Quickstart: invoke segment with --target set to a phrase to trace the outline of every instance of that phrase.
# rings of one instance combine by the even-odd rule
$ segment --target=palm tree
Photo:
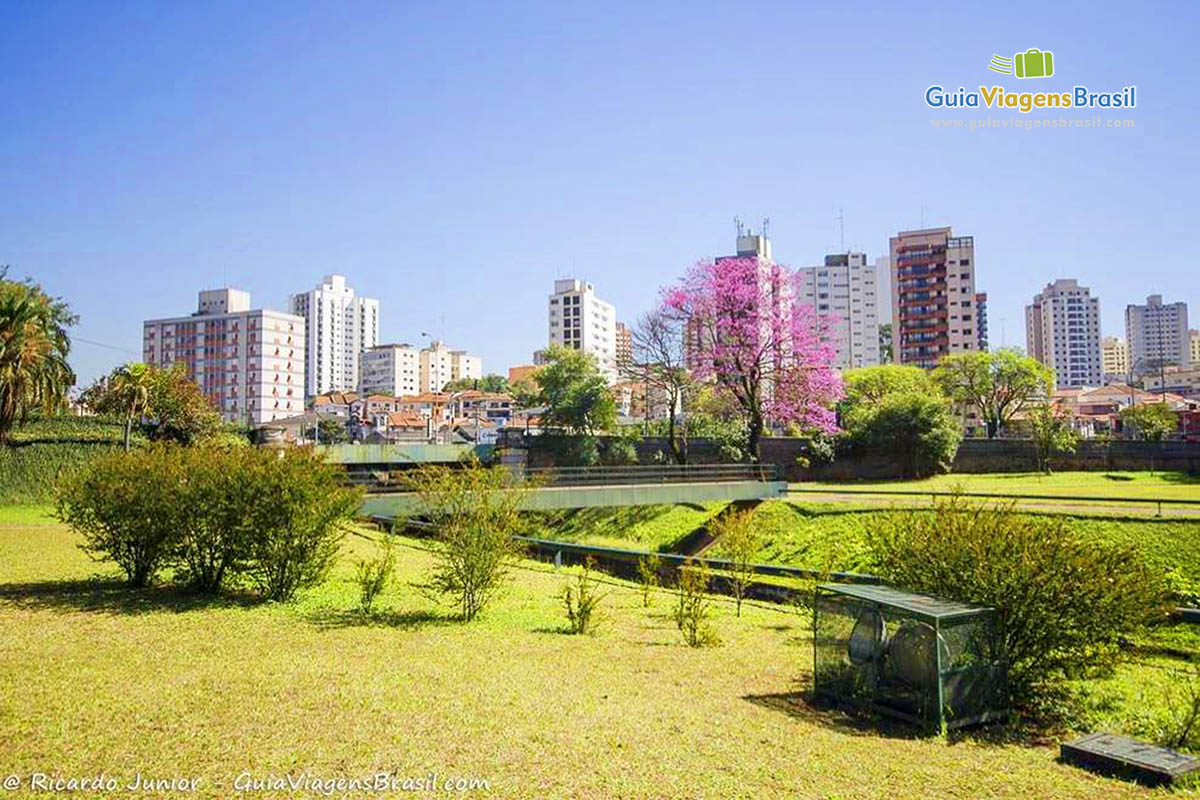
[[[112,373],[99,379],[84,394],[84,403],[98,414],[123,417],[125,422],[124,437],[124,447],[126,451],[130,450],[133,421],[151,414],[151,394],[155,377],[154,369],[145,363],[129,363],[116,368]]]
[[[7,441],[15,425],[26,420],[31,412],[38,410],[49,413],[62,406],[75,377],[67,362],[71,343],[65,329],[77,321],[67,304],[45,294],[37,284],[6,280],[7,266],[0,269],[0,444]]]

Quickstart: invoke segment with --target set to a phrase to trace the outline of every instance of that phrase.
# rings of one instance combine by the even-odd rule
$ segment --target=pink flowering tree
[[[697,263],[678,284],[663,291],[662,309],[685,320],[689,366],[696,381],[709,381],[744,417],[747,429],[746,453],[757,461],[759,441],[768,425],[795,425],[813,434],[832,434],[838,431],[833,405],[843,396],[840,375],[831,367],[835,352],[824,336],[825,324],[808,304],[795,302],[795,275],[785,267],[752,257],[735,257]]]

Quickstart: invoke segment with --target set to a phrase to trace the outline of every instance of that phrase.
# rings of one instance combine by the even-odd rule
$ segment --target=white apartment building
[[[420,350],[409,343],[377,345],[361,354],[359,386],[362,393],[388,395],[395,397],[415,395],[421,392],[421,367]]]
[[[420,351],[420,392],[425,393],[440,393],[447,383],[463,379],[482,379],[482,361],[480,357],[468,354],[465,350],[451,350],[438,340],[432,340],[430,346]]]
[[[580,350],[593,354],[610,384],[615,383],[618,377],[616,358],[616,316],[614,306],[597,298],[593,284],[574,279],[555,280],[553,294],[549,296],[548,309],[549,344]]]
[[[1080,286],[1076,279],[1059,279],[1045,287],[1026,308],[1027,343],[1029,355],[1054,370],[1057,388],[1082,387],[1097,387],[1103,384],[1103,366],[1101,347],[1099,299],[1091,296],[1089,288]]]
[[[146,320],[143,325],[143,361],[163,368],[176,363],[185,364],[188,373],[227,421],[256,425],[302,413],[305,407],[304,380],[305,319],[291,314],[265,309],[251,310],[249,293],[237,289],[225,288],[200,292],[197,312],[188,316]]]
[[[451,381],[482,378],[482,359],[463,350],[451,350],[438,340],[433,340],[428,348],[419,349],[408,343],[380,345],[362,353],[360,383],[362,394],[381,394],[400,397],[441,391],[444,386]]]
[[[326,275],[315,289],[290,296],[290,311],[305,319],[308,335],[305,356],[305,388],[309,397],[333,391],[358,391],[360,354],[377,345],[379,340],[379,301],[357,296],[341,274]]]
[[[1188,305],[1182,301],[1164,305],[1161,295],[1150,295],[1145,305],[1128,305],[1126,309],[1126,334],[1132,368],[1138,373],[1157,371],[1161,365],[1173,365],[1186,368],[1191,364],[1191,345],[1188,324]]]
[[[1101,345],[1102,371],[1105,383],[1128,381],[1131,367],[1128,346],[1126,342],[1118,337],[1103,337]]]
[[[876,265],[868,263],[865,253],[842,253],[825,256],[823,266],[801,268],[797,272],[796,299],[811,306],[824,323],[827,339],[836,349],[834,367],[842,369],[879,365],[879,312]]]

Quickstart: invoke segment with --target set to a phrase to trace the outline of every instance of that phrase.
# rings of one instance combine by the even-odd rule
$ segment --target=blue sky
[[[525,361],[546,338],[545,298],[555,277],[585,277],[629,320],[652,305],[657,290],[699,259],[731,251],[734,215],[754,224],[769,216],[776,258],[795,267],[811,264],[839,246],[838,209],[844,213],[846,245],[876,257],[898,229],[946,224],[975,237],[979,289],[990,293],[992,344],[1024,344],[1023,304],[1050,279],[1075,276],[1100,295],[1105,333],[1123,333],[1123,307],[1152,293],[1189,301],[1200,328],[1200,281],[1196,280],[1197,67],[1193,40],[1200,14],[1195,4],[992,4],[992,14],[944,4],[663,4],[227,3],[13,2],[0,1],[0,261],[69,299],[80,315],[73,361],[83,383],[140,352],[141,319],[191,312],[197,290],[227,283],[252,291],[254,305],[283,308],[288,295],[335,271],[380,301],[385,339],[414,341],[426,330],[481,355],[489,372]],[[1138,87],[1138,108],[1102,117],[1135,119],[1132,130],[934,130],[936,118],[1017,118],[1012,111],[935,112],[924,105],[924,90],[933,82],[953,88],[998,84],[1012,90]],[[991,54],[1009,55],[1032,47],[1054,51],[1057,75],[1043,81],[1021,81],[987,71]],[[1090,118],[1094,113],[1049,111],[1031,118]]]

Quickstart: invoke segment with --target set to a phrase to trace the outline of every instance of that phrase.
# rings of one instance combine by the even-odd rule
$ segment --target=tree
[[[666,435],[671,456],[677,464],[687,464],[687,432],[677,424],[677,415],[682,409],[685,396],[694,387],[692,376],[686,365],[685,331],[686,319],[661,307],[643,315],[634,326],[631,333],[635,360],[630,370],[631,375],[646,386],[646,407],[649,414],[651,394],[657,392],[667,404]]]
[[[510,386],[506,377],[492,373],[479,378],[462,378],[451,381],[444,385],[442,392],[452,392],[473,390],[491,393],[506,393],[510,391]]]
[[[435,565],[426,587],[434,595],[453,597],[463,620],[472,621],[504,586],[510,567],[523,551],[513,535],[521,532],[526,524],[519,511],[527,494],[508,470],[499,466],[487,468],[474,462],[458,467],[427,466],[410,472],[407,477],[410,488],[419,498],[420,514],[428,520],[435,532]]]
[[[892,337],[892,323],[884,323],[879,326],[879,350],[880,360],[882,364],[891,364],[894,360]]]
[[[718,550],[729,562],[729,576],[736,600],[736,614],[739,618],[743,599],[755,576],[754,564],[763,543],[761,534],[755,523],[753,509],[735,509],[719,516],[710,523],[710,532],[713,536]]]
[[[1178,417],[1164,401],[1131,406],[1122,410],[1121,417],[1123,425],[1134,430],[1141,440],[1158,444],[1178,429]],[[1149,451],[1150,471],[1154,472],[1154,449]]]
[[[948,402],[943,396],[905,392],[888,395],[876,403],[857,407],[849,414],[846,422],[848,440],[852,448],[863,453],[889,453],[898,455],[905,463],[908,477],[917,478],[948,471],[962,438],[961,426],[952,413]]]
[[[929,371],[915,367],[890,364],[848,370],[843,374],[845,395],[841,405],[843,410],[862,407],[878,402],[888,395],[906,393],[920,393],[941,396],[941,390],[931,376]]]
[[[222,425],[219,414],[200,388],[188,375],[184,364],[177,363],[165,368],[143,363],[130,363],[117,368],[110,374],[97,380],[84,394],[83,399],[87,406],[97,413],[123,417],[126,424],[125,444],[128,450],[132,425],[136,419],[150,439],[174,441],[183,444],[190,444],[214,435]]]
[[[25,421],[34,410],[49,413],[65,404],[67,391],[74,383],[75,377],[67,361],[71,344],[66,330],[78,320],[65,302],[44,293],[39,286],[28,280],[20,282],[7,280],[7,266],[0,270],[0,443],[6,442],[14,426]]]
[[[732,399],[746,423],[746,453],[751,459],[758,460],[758,443],[768,424],[797,423],[803,430],[831,434],[837,431],[832,406],[841,396],[840,376],[830,367],[835,353],[825,334],[823,322],[808,305],[793,301],[794,274],[782,265],[766,263],[752,256],[698,262],[678,284],[664,291],[662,307],[686,322],[688,355],[695,380],[709,380]]]
[[[1047,474],[1051,474],[1050,459],[1054,454],[1074,452],[1078,445],[1078,436],[1072,428],[1070,414],[1059,406],[1049,403],[1039,403],[1028,412],[1026,419],[1035,447],[1039,471]]]
[[[593,354],[556,345],[548,348],[546,365],[534,376],[540,391],[540,402],[547,407],[541,418],[544,426],[565,428],[569,433],[591,436],[613,427],[616,423],[616,404],[606,379],[600,370]]]
[[[346,423],[343,419],[334,417],[321,417],[318,423],[318,434],[320,443],[326,445],[347,443],[350,439],[349,431]]]
[[[1054,375],[1052,370],[1031,357],[1025,356],[1011,349],[1002,349],[995,352],[970,352],[945,356],[933,374],[935,379],[952,399],[978,411],[986,426],[988,439],[993,439],[1019,414],[1040,399],[1048,396],[1053,388]]]
[[[150,393],[154,379],[153,368],[143,363],[130,363],[117,368],[109,375],[100,378],[85,391],[82,399],[84,404],[96,413],[121,417],[125,419],[124,448],[127,452],[130,448],[133,423],[150,413]]]

